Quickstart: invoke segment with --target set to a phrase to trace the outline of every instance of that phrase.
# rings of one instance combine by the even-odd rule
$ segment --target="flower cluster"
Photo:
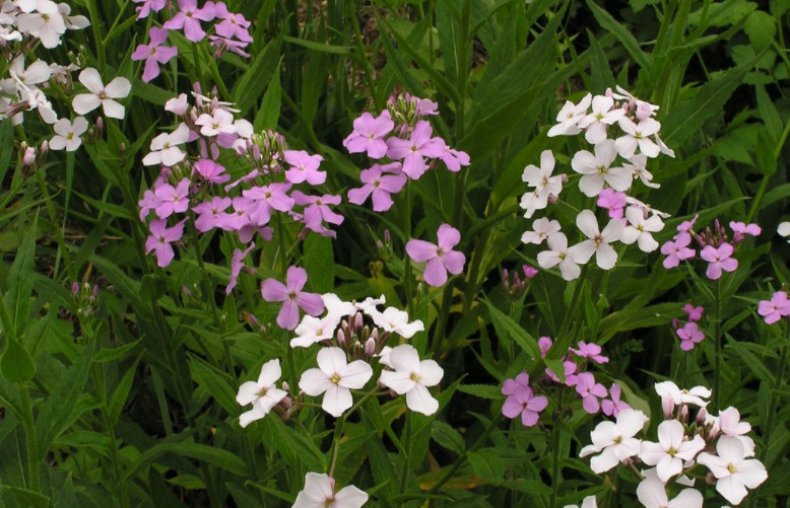
[[[231,291],[257,236],[268,242],[273,236],[272,224],[288,220],[301,222],[304,226],[302,237],[310,231],[326,236],[336,236],[325,224],[339,225],[345,219],[331,209],[342,201],[339,195],[312,195],[294,186],[320,186],[326,179],[326,172],[319,169],[322,156],[288,148],[283,137],[271,131],[256,134],[248,121],[236,118],[231,104],[201,95],[197,86],[191,106],[185,93],[167,102],[165,108],[180,119],[174,130],[160,134],[151,141],[150,151],[143,159],[143,165],[160,166],[160,172],[151,189],[145,191],[140,203],[140,219],[144,221],[153,212],[156,217],[149,224],[150,235],[146,250],[155,253],[159,267],[168,267],[174,256],[173,243],[182,239],[184,223],[193,220],[192,225],[201,234],[214,230],[235,233],[245,248],[235,249],[231,266],[231,278],[226,291]],[[233,181],[222,160],[235,159],[249,170]],[[190,157],[185,149],[188,144],[196,144],[195,155]]]
[[[733,234],[731,240],[725,229],[717,219],[700,234],[692,231],[699,216],[695,215],[692,219],[682,222],[677,228],[677,232],[673,238],[661,245],[661,253],[665,255],[663,266],[668,269],[677,267],[681,261],[686,261],[694,258],[698,252],[690,246],[693,239],[700,249],[699,255],[707,264],[706,277],[711,280],[719,280],[724,272],[734,272],[738,266],[738,260],[733,257],[736,246],[749,236],[756,237],[762,232],[758,224],[746,224],[742,222],[730,222],[729,226]]]
[[[688,321],[681,325],[678,320],[673,320],[673,327],[681,342],[680,346],[683,351],[691,351],[696,345],[704,340],[705,336],[698,323],[704,312],[703,306],[695,306],[689,303],[683,306],[683,312],[688,316]]]
[[[588,94],[577,104],[568,101],[557,116],[557,124],[549,129],[548,137],[585,133],[585,140],[593,145],[592,151],[580,150],[572,157],[571,168],[579,177],[579,189],[587,198],[596,198],[596,205],[608,211],[609,221],[602,229],[593,210],[583,210],[577,214],[576,225],[585,237],[580,243],[569,247],[568,239],[558,221],[540,218],[533,221],[531,230],[522,236],[523,243],[541,245],[545,240],[549,248],[538,254],[538,264],[545,269],[558,267],[564,280],[577,279],[581,272],[580,266],[590,261],[594,255],[599,269],[608,270],[615,266],[618,256],[612,245],[618,242],[628,245],[636,243],[643,252],[653,252],[659,245],[652,235],[663,229],[665,215],[627,194],[638,179],[647,187],[656,188],[652,174],[647,169],[647,160],[663,153],[674,157],[673,152],[662,143],[658,135],[660,123],[653,118],[659,107],[635,98],[618,87],[618,94],[609,90],[605,95],[595,96]],[[549,149],[540,155],[540,166],[527,165],[521,178],[530,189],[521,198],[520,205],[528,219],[558,200],[564,184],[571,178],[565,174],[554,175],[556,163],[554,155]],[[615,126],[619,127],[619,135],[613,135]]]
[[[674,485],[693,486],[695,475],[707,476],[697,466],[707,467],[710,483],[716,483],[716,490],[730,503],[739,504],[747,494],[747,488],[754,489],[767,479],[766,467],[754,457],[754,441],[745,434],[751,431],[751,424],[741,421],[739,411],[734,406],[720,412],[718,416],[712,416],[706,409],[711,392],[700,385],[689,390],[681,389],[669,380],[655,384],[656,392],[660,395],[665,418],[658,426],[658,443],[636,437],[648,421],[648,417],[640,411],[632,409],[620,411],[615,421],[600,422],[591,433],[592,444],[585,446],[580,453],[581,458],[592,455],[590,465],[592,470],[600,475],[623,463],[633,467],[640,463],[652,467],[641,472],[643,478],[637,489],[637,495],[643,506],[650,508],[679,504],[679,500],[685,500],[683,506],[702,508],[703,496],[699,490],[691,488],[683,489],[672,502],[668,500],[667,488]],[[693,407],[699,408],[696,417],[691,419],[689,410]]]
[[[405,395],[407,407],[413,411],[429,415],[438,411],[438,402],[426,388],[438,385],[443,376],[443,370],[434,360],[420,360],[417,350],[409,344],[387,345],[396,338],[408,339],[424,329],[422,321],[410,321],[407,313],[394,307],[387,307],[382,311],[377,308],[386,302],[383,296],[378,299],[369,298],[361,302],[345,302],[334,294],[314,295],[300,292],[303,283],[297,269],[289,270],[289,284],[301,285],[298,289],[277,288],[277,294],[283,293],[288,299],[283,307],[290,306],[295,310],[301,300],[303,304],[316,297],[321,299],[306,306],[313,311],[306,314],[295,328],[295,336],[290,342],[291,347],[307,348],[317,344],[321,346],[317,354],[317,368],[311,368],[302,373],[299,382],[300,392],[313,397],[323,395],[322,408],[334,417],[340,417],[353,405],[352,390],[362,390],[373,376],[373,360],[385,368],[381,370],[378,383],[398,395]],[[257,386],[246,383],[240,388],[238,401],[242,404],[253,404],[253,410],[242,415],[242,425],[261,418],[279,403],[286,402],[287,415],[293,410],[292,401],[297,399],[299,395],[287,396],[288,387],[284,385],[282,390],[273,392],[275,381],[280,378],[279,361],[273,360],[264,364]],[[271,280],[264,282],[264,297],[273,292]],[[297,296],[289,297],[292,292]]]
[[[505,292],[511,300],[515,301],[525,295],[529,288],[530,282],[540,271],[529,264],[522,264],[520,272],[524,275],[519,275],[519,270],[515,270],[511,273],[507,268],[503,268],[501,272],[502,285]]]
[[[230,51],[244,57],[250,57],[245,49],[253,40],[249,30],[251,23],[242,14],[231,12],[224,2],[207,1],[199,8],[197,0],[178,0],[177,8],[173,9],[171,17],[162,25],[162,29],[154,27],[149,33],[150,43],[138,46],[133,59],[146,61],[143,81],[149,81],[159,75],[158,64],[165,63],[175,56],[177,52],[175,48],[161,46],[167,38],[167,31],[181,31],[186,39],[196,44],[207,38],[215,51],[214,56],[218,58],[224,51]],[[146,18],[154,12],[158,13],[172,4],[164,0],[133,0],[137,5],[138,19]],[[207,32],[203,24],[212,23]]]
[[[622,392],[619,384],[612,384],[609,389],[597,381],[593,373],[585,370],[588,363],[603,364],[608,363],[609,358],[603,355],[601,347],[597,344],[580,341],[577,348],[570,347],[562,361],[563,371],[563,380],[550,368],[545,368],[545,377],[536,380],[536,385],[542,385],[544,389],[550,389],[553,385],[572,389],[581,400],[583,409],[590,414],[595,414],[602,410],[605,415],[613,416],[630,406],[621,399]],[[505,416],[512,419],[520,415],[524,426],[533,426],[537,424],[540,413],[549,405],[545,396],[535,395],[527,372],[522,372],[513,379],[505,379],[501,391],[507,397],[501,411]],[[542,356],[545,357],[553,345],[552,339],[544,336],[537,341]]]

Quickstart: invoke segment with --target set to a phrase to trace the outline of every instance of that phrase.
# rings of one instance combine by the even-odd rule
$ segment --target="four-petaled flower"
[[[302,291],[307,281],[307,273],[302,267],[290,266],[287,271],[285,284],[273,278],[269,278],[263,281],[261,291],[263,299],[269,302],[284,302],[276,320],[281,329],[294,330],[299,322],[299,308],[312,316],[317,316],[323,312],[324,308],[323,300],[319,294]]]
[[[718,456],[706,452],[700,453],[697,458],[697,462],[707,467],[717,479],[716,490],[730,503],[739,504],[747,494],[747,488],[754,489],[767,479],[767,473],[763,464],[755,459],[748,459],[744,446],[738,437],[723,436],[718,441],[716,448]]]
[[[81,136],[87,131],[88,123],[84,117],[80,116],[72,121],[64,118],[59,120],[54,124],[53,129],[56,134],[49,142],[49,148],[55,150],[65,150],[70,152],[75,151],[81,146],[82,142]]]
[[[322,408],[332,416],[339,417],[354,404],[350,389],[362,389],[372,376],[373,372],[369,364],[362,360],[356,360],[348,364],[346,354],[342,349],[335,347],[328,347],[320,350],[317,356],[317,361],[319,368],[312,368],[305,371],[300,378],[299,387],[306,395],[315,396],[323,394]]]
[[[709,263],[706,272],[706,276],[711,280],[717,280],[722,276],[722,272],[732,272],[736,270],[738,266],[738,260],[732,257],[734,249],[732,245],[728,243],[723,243],[717,247],[709,245],[702,249],[700,253],[700,257]]]
[[[437,232],[438,244],[433,244],[424,240],[412,239],[407,242],[405,248],[411,259],[417,262],[426,262],[424,273],[424,279],[430,285],[436,287],[444,285],[447,280],[447,271],[456,276],[462,272],[465,262],[465,255],[459,251],[452,250],[460,241],[460,234],[458,230],[447,224],[441,224]]]
[[[697,434],[691,439],[686,439],[684,425],[676,420],[667,420],[658,425],[658,443],[643,441],[639,456],[647,465],[656,466],[657,477],[663,482],[667,482],[672,477],[682,472],[684,461],[691,461],[701,451],[705,448],[705,440]]]
[[[388,150],[388,145],[384,138],[389,133],[394,129],[394,123],[388,110],[384,110],[378,117],[374,117],[368,112],[364,113],[353,122],[353,132],[343,140],[343,146],[347,149],[349,153],[355,153],[366,152],[369,157],[375,159],[379,159],[385,156]]]
[[[126,78],[116,77],[105,86],[98,71],[93,68],[86,68],[79,74],[79,81],[87,88],[90,93],[76,95],[72,101],[72,105],[75,112],[82,115],[102,106],[105,116],[118,119],[123,119],[125,115],[125,107],[115,100],[127,97],[131,89],[131,84]]]
[[[383,370],[379,379],[381,383],[400,395],[406,394],[407,407],[413,411],[428,415],[434,414],[438,409],[439,403],[430,393],[427,388],[439,384],[443,376],[444,370],[433,360],[420,360],[417,350],[408,343],[394,347],[390,352],[387,364],[395,371]]]
[[[595,253],[597,266],[605,271],[611,269],[615,266],[617,259],[617,254],[610,244],[621,240],[624,226],[618,219],[611,219],[601,232],[594,213],[589,210],[584,210],[578,214],[576,221],[577,226],[588,239],[570,248],[574,251],[574,259],[581,264],[586,263]]]
[[[641,441],[634,437],[640,431],[648,420],[647,416],[640,411],[632,409],[626,409],[619,412],[616,418],[616,422],[606,421],[599,423],[591,433],[592,444],[585,446],[580,452],[580,457],[584,457],[592,454],[599,453],[592,458],[590,465],[592,470],[599,474],[610,470],[622,461],[638,454],[641,449]]]
[[[150,36],[150,43],[139,45],[130,57],[134,61],[145,60],[144,69],[142,76],[143,82],[148,82],[156,78],[160,73],[159,65],[164,64],[168,62],[177,55],[178,51],[176,47],[164,46],[163,44],[167,39],[168,35],[168,31],[162,28],[152,27],[149,32]]]
[[[354,486],[350,485],[336,492],[335,480],[327,475],[310,472],[305,475],[305,486],[298,494],[292,508],[361,508],[369,498],[368,494]]]
[[[245,427],[254,421],[264,418],[269,411],[287,396],[287,392],[276,387],[276,383],[282,375],[279,359],[272,359],[263,364],[257,381],[248,381],[242,384],[239,388],[236,400],[240,405],[245,406],[249,404],[253,405],[252,409],[241,414],[239,421],[241,426]]]

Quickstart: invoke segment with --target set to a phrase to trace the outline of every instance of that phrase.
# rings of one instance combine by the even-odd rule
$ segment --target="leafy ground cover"
[[[0,506],[135,506],[460,507],[464,506],[617,507],[786,506],[790,494],[788,352],[790,348],[786,144],[789,131],[787,1],[634,0],[618,2],[532,0],[326,1],[0,0],[0,296]]]

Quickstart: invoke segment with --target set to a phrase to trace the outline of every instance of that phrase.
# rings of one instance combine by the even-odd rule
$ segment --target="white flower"
[[[601,232],[595,214],[589,210],[584,210],[577,215],[576,225],[588,239],[572,247],[574,260],[584,265],[595,253],[597,265],[604,270],[609,270],[615,266],[617,259],[617,254],[610,244],[620,240],[624,226],[617,218],[610,221]]]
[[[329,347],[320,350],[317,357],[318,368],[313,368],[306,371],[302,375],[299,382],[300,389],[310,396],[317,396],[323,394],[322,408],[328,413],[335,417],[341,416],[343,412],[352,406],[353,401],[350,389],[361,389],[372,376],[373,372],[370,366],[364,360],[358,360],[348,363],[344,351],[336,347]]]
[[[175,97],[170,99],[165,103],[165,110],[174,114],[178,116],[183,116],[186,112],[189,105],[187,96],[184,92]]]
[[[392,352],[393,348],[389,346],[384,346],[378,354],[374,356],[379,358],[379,363],[390,368],[394,368],[389,361],[391,352]]]
[[[588,496],[583,499],[582,503],[581,508],[597,508],[597,502],[595,496]],[[567,505],[563,508],[579,508],[579,505]]]
[[[777,233],[781,236],[786,238],[790,237],[790,221],[787,221],[780,223],[777,228]],[[787,241],[790,242],[790,240]]]
[[[368,500],[369,496],[363,491],[354,486],[347,486],[335,493],[335,483],[334,479],[325,474],[321,474],[308,472],[305,477],[305,484],[304,489],[300,491],[293,505],[293,508],[359,508],[365,504]]]
[[[625,132],[624,136],[620,137],[615,141],[617,149],[622,157],[629,159],[636,153],[637,147],[643,155],[651,158],[657,157],[660,152],[660,147],[649,137],[657,134],[660,128],[660,123],[652,118],[647,118],[641,121],[637,124],[624,116],[619,122],[621,129]]]
[[[57,150],[75,151],[81,146],[82,142],[81,135],[87,131],[88,123],[86,119],[80,116],[74,119],[73,123],[67,119],[61,119],[56,122],[53,127],[56,134],[49,142],[50,149]]]
[[[711,396],[711,391],[703,386],[697,386],[690,389],[680,389],[676,384],[671,381],[663,381],[655,384],[655,389],[658,395],[661,396],[663,405],[666,413],[668,407],[672,407],[683,404],[692,404],[701,407],[707,406],[708,402],[706,399]]]
[[[57,115],[48,99],[41,90],[34,86],[29,87],[20,82],[18,90],[21,99],[27,102],[30,109],[37,109],[39,114],[44,121],[49,124],[54,124],[58,119]],[[14,125],[18,125],[23,119],[21,114],[14,116]]]
[[[683,490],[673,499],[669,501],[664,484],[658,477],[654,468],[643,472],[645,478],[641,481],[636,490],[637,496],[641,504],[646,508],[702,508],[703,504],[703,496],[699,491],[689,488]]]
[[[742,443],[737,437],[724,436],[719,439],[716,449],[718,456],[704,452],[698,456],[697,462],[706,466],[717,479],[716,490],[730,503],[739,504],[747,494],[747,488],[754,489],[767,479],[767,473],[763,464],[755,459],[745,459],[746,451]]]
[[[343,301],[335,293],[326,293],[321,295],[325,307],[327,311],[327,317],[332,316],[338,320],[338,322],[343,318],[354,314],[357,310],[355,305],[351,302]]]
[[[395,333],[406,339],[413,337],[418,332],[424,330],[424,324],[420,319],[409,323],[409,317],[407,312],[398,309],[394,307],[388,307],[382,313],[376,312],[369,312],[369,314],[376,325],[386,332]]]
[[[564,280],[569,281],[578,278],[581,272],[575,253],[568,247],[567,237],[563,233],[559,232],[549,237],[547,242],[549,249],[538,253],[537,258],[538,264],[545,269],[549,269],[559,265],[560,271]]]
[[[587,112],[592,100],[591,94],[587,94],[577,105],[570,101],[566,101],[565,105],[561,109],[556,118],[557,124],[550,128],[547,134],[548,138],[560,135],[575,135],[582,131],[578,124],[586,117]]]
[[[563,175],[552,176],[555,165],[555,160],[551,150],[546,150],[541,153],[540,160],[540,167],[529,165],[525,168],[521,178],[528,186],[533,188],[533,191],[525,193],[521,199],[520,206],[526,210],[524,216],[529,219],[536,210],[545,208],[551,195],[557,198],[562,189]]]
[[[624,167],[632,176],[634,180],[639,179],[646,186],[650,188],[660,188],[660,184],[652,183],[653,177],[652,173],[648,171],[646,167],[647,163],[647,157],[642,154],[637,154],[630,158],[629,163],[625,164]]]
[[[443,369],[433,360],[426,360],[420,361],[417,350],[411,345],[406,344],[394,347],[389,354],[388,363],[395,371],[382,371],[379,382],[401,395],[406,394],[406,401],[409,409],[427,415],[434,414],[438,409],[438,401],[432,397],[427,388],[438,384],[443,376]]]
[[[714,419],[714,423],[713,432],[717,431],[729,436],[741,436],[751,431],[751,425],[747,422],[740,421],[740,414],[737,408],[733,407],[730,407],[719,413],[719,416]]]
[[[17,2],[17,4],[23,12],[17,16],[16,20],[18,29],[22,32],[29,34],[39,39],[45,48],[51,49],[59,45],[61,42],[60,36],[66,31],[66,26],[65,21],[58,8],[57,4],[49,0],[33,0],[31,1]]]
[[[74,97],[72,104],[75,112],[82,115],[102,106],[105,116],[118,119],[123,119],[125,115],[125,107],[113,99],[121,99],[127,97],[131,89],[131,84],[126,78],[116,77],[105,86],[98,71],[93,68],[86,68],[79,74],[79,81],[92,93],[84,94],[79,94]]]
[[[333,338],[335,330],[341,319],[337,316],[330,314],[322,318],[314,317],[306,314],[294,331],[298,336],[290,340],[290,347],[307,347],[325,340],[329,340]]]
[[[59,3],[58,8],[64,20],[65,25],[68,29],[75,30],[83,29],[91,25],[87,17],[81,15],[71,16],[71,6],[65,3]]]
[[[368,315],[371,315],[378,312],[377,306],[386,304],[386,299],[384,295],[382,295],[378,298],[368,297],[361,302],[354,302],[356,309],[359,310]]]
[[[627,169],[620,167],[610,167],[617,156],[617,151],[614,140],[605,140],[594,146],[595,154],[582,150],[576,153],[571,162],[571,166],[574,171],[583,175],[579,182],[579,188],[587,197],[596,197],[601,191],[605,183],[617,191],[626,191],[631,187],[632,177]]]
[[[665,483],[672,477],[682,472],[684,461],[691,461],[701,451],[705,448],[705,441],[701,436],[695,435],[693,439],[687,440],[684,431],[684,426],[678,420],[667,420],[658,425],[658,443],[643,441],[639,456],[647,465],[656,466],[656,472],[660,480]]]
[[[288,394],[284,391],[274,386],[281,376],[281,370],[279,359],[273,359],[263,364],[258,380],[245,382],[239,388],[236,401],[243,406],[252,404],[254,408],[241,414],[239,420],[241,427],[246,427],[252,422],[261,419]]]
[[[171,133],[163,133],[152,139],[150,146],[151,152],[144,157],[142,163],[147,166],[150,165],[163,164],[169,167],[173,166],[184,159],[186,154],[177,146],[186,143],[189,139],[190,131],[186,124],[182,123]]]
[[[197,125],[201,126],[200,132],[205,136],[209,137],[221,134],[234,134],[236,130],[233,120],[233,115],[228,111],[221,109],[216,109],[212,115],[205,113],[201,114],[195,122]]]
[[[595,472],[599,474],[610,470],[623,460],[635,456],[640,452],[641,441],[633,436],[637,434],[648,420],[647,416],[639,410],[628,408],[617,413],[616,422],[606,421],[599,423],[591,433],[592,444],[584,447],[580,453],[580,458],[596,453],[600,453],[591,459],[590,467]]]
[[[15,29],[16,22],[15,17],[4,12],[0,12],[0,39],[8,42],[13,41],[22,41],[22,35],[19,31]]]
[[[663,230],[664,224],[660,217],[656,215],[651,215],[646,218],[646,214],[641,208],[630,206],[626,209],[625,214],[629,224],[623,229],[621,242],[629,245],[637,242],[640,250],[647,253],[651,252],[657,249],[659,245],[657,241],[653,238],[652,234]]]
[[[657,144],[659,146],[660,152],[673,158],[675,157],[675,152],[664,143],[661,139],[657,133],[654,137]]]
[[[546,218],[540,218],[533,221],[532,226],[533,230],[524,232],[520,241],[526,244],[534,244],[539,245],[543,243],[543,241],[560,232],[561,228],[560,223],[556,220],[550,220]]]
[[[25,68],[25,57],[24,53],[13,60],[8,70],[10,75],[26,85],[31,86],[40,84],[49,80],[52,74],[52,70],[48,64],[42,60],[37,60]]]
[[[585,139],[592,144],[597,144],[605,140],[607,135],[607,127],[620,120],[624,116],[625,112],[622,108],[613,109],[614,101],[613,97],[601,96],[595,96],[592,100],[592,113],[580,120],[578,124],[580,128],[585,130]]]
[[[637,199],[631,196],[626,196],[626,203],[630,205],[638,207],[648,213],[654,214],[662,218],[667,218],[671,216],[671,215],[665,212],[652,208],[652,206]]]

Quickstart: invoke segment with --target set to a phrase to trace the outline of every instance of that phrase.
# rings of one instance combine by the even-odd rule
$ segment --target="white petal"
[[[597,220],[594,213],[589,210],[582,210],[577,216],[576,221],[577,227],[581,230],[583,234],[589,238],[593,238],[599,234],[599,228]]]
[[[110,97],[115,99],[124,98],[128,96],[131,89],[131,84],[128,79],[121,77],[116,77],[105,87],[105,91],[106,95]]]
[[[326,412],[335,417],[340,417],[343,413],[346,410],[352,406],[353,402],[352,396],[348,388],[347,388],[330,383],[329,387],[324,395],[322,403],[322,407]]]
[[[417,350],[412,346],[408,344],[404,344],[393,348],[389,360],[391,364],[397,371],[418,372],[420,367],[420,360]]]
[[[311,396],[316,396],[325,392],[330,386],[334,386],[326,375],[319,369],[313,368],[305,371],[301,376],[299,383],[299,387],[302,391]]]
[[[444,372],[437,362],[429,359],[430,360],[425,360],[420,363],[419,371],[422,385],[423,384],[428,387],[438,385],[443,376]]]
[[[98,94],[104,90],[104,86],[99,72],[94,68],[85,68],[80,74],[78,79],[86,88],[95,94]]]
[[[110,99],[106,99],[102,101],[103,109],[105,116],[112,118],[119,119],[123,119],[125,116],[125,108],[119,103],[114,100]]]
[[[356,389],[361,389],[373,375],[371,366],[363,360],[355,360],[343,368],[343,370],[339,373],[341,376],[340,385],[347,388]]]
[[[400,395],[404,394],[413,389],[415,385],[415,381],[411,379],[411,373],[404,371],[394,371],[382,370],[379,380],[381,383]]]
[[[258,379],[258,385],[261,387],[272,387],[281,376],[282,374],[281,368],[279,360],[275,358],[264,363],[261,369],[261,372]]]
[[[77,94],[72,101],[72,106],[75,112],[82,115],[94,110],[100,106],[102,102],[96,94]]]
[[[241,405],[246,405],[251,403],[257,399],[261,387],[256,383],[252,381],[248,381],[243,383],[239,388],[238,393],[236,397],[236,401]]]
[[[326,375],[330,377],[336,374],[340,374],[347,364],[346,353],[338,347],[329,347],[320,350],[317,356],[317,362],[319,367]]]
[[[434,414],[438,409],[439,405],[437,400],[433,398],[425,386],[416,383],[415,387],[406,394],[407,407],[413,411],[428,415]]]
[[[257,420],[264,418],[267,412],[263,411],[262,408],[256,405],[252,409],[241,414],[239,418],[239,422],[242,428],[247,427],[251,423]]]
[[[346,486],[335,495],[335,500],[337,508],[359,508],[367,502],[369,497],[368,494],[354,486]]]

